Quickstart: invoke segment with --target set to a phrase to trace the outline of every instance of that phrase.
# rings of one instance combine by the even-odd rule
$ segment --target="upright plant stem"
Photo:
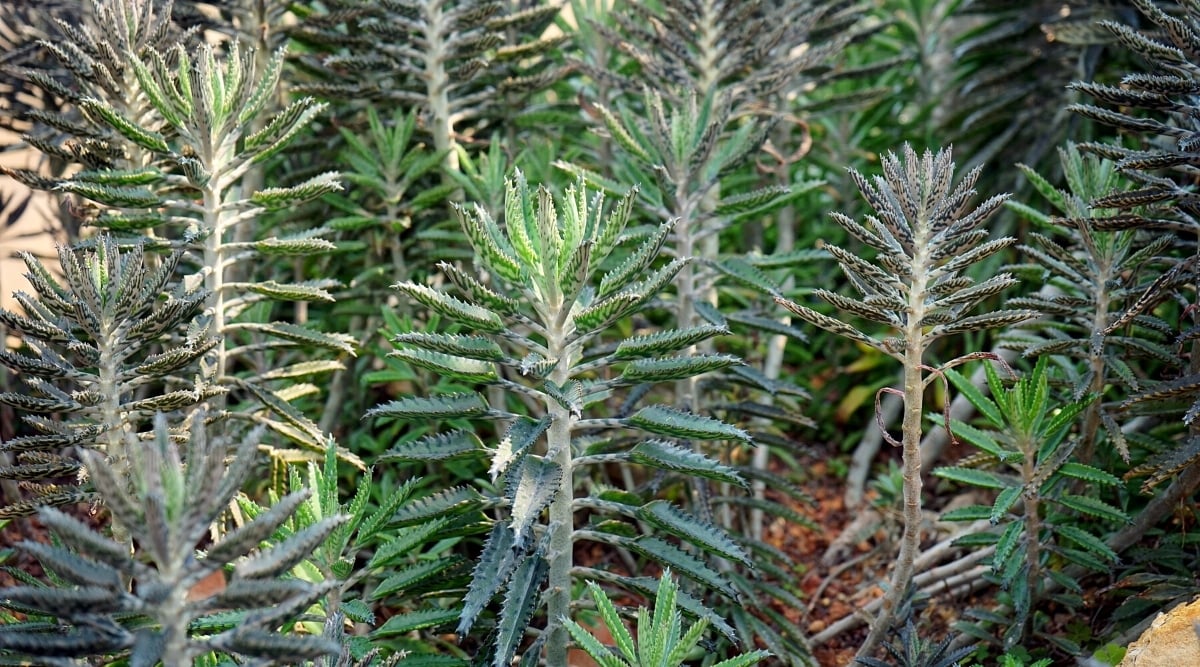
[[[879,614],[874,620],[867,638],[856,653],[856,657],[868,657],[884,636],[895,619],[895,613],[903,599],[913,576],[914,566],[920,547],[922,514],[921,507],[921,494],[923,483],[921,472],[921,448],[924,388],[923,355],[926,346],[921,322],[925,315],[929,262],[926,239],[921,237],[929,235],[925,225],[919,225],[914,245],[917,249],[912,261],[912,275],[908,292],[908,310],[905,331],[904,374],[904,412],[902,425],[903,491],[903,513],[904,530],[890,585],[884,596]]]
[[[571,443],[571,426],[572,416],[569,410],[556,401],[548,400],[547,410],[552,421],[547,433],[547,455],[562,471],[558,490],[549,508],[549,544],[547,556],[549,563],[547,598],[549,633],[546,645],[547,665],[566,665],[570,638],[569,632],[561,620],[570,617],[571,589],[571,571],[573,564],[572,536],[573,532],[573,457]],[[566,344],[566,332],[562,323],[566,318],[558,316],[563,307],[561,295],[555,294],[557,307],[549,310],[555,314],[554,321],[549,323],[547,346],[549,353],[559,361],[548,379],[560,386],[568,381],[573,363],[571,347]]]

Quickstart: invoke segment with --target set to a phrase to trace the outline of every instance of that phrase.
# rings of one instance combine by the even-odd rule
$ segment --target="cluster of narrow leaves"
[[[228,466],[225,441],[208,436],[203,411],[194,414],[191,429],[181,447],[168,432],[165,418],[156,420],[153,440],[130,448],[127,463],[118,466],[88,449],[82,453],[91,477],[115,520],[125,527],[137,548],[136,556],[124,545],[101,535],[77,519],[49,507],[39,515],[59,540],[55,545],[23,542],[17,548],[38,559],[50,576],[48,584],[23,575],[23,585],[0,589],[0,606],[24,615],[25,620],[0,626],[0,649],[7,657],[31,659],[45,665],[75,665],[78,658],[127,656],[130,664],[186,665],[213,651],[237,657],[242,664],[291,664],[341,652],[338,644],[319,637],[282,634],[278,631],[338,582],[311,583],[284,576],[346,518],[329,516],[275,546],[260,550],[259,545],[303,503],[308,491],[292,493],[263,514],[198,551],[213,525],[253,470],[258,441],[254,435],[240,441]],[[190,596],[188,591],[202,581],[219,577],[223,584],[214,596]]]
[[[1018,5],[1000,0],[974,0],[954,4],[961,29],[952,29],[954,42],[950,54],[953,70],[945,75],[951,81],[945,93],[939,121],[941,135],[961,149],[968,166],[1023,163],[1042,172],[1056,174],[1052,151],[1068,136],[1089,137],[1091,130],[1061,110],[1079,97],[1067,86],[1073,81],[1092,81],[1104,78],[1127,62],[1113,45],[1117,39],[1100,25],[1102,21],[1129,21],[1136,14],[1128,3],[1085,0],[1039,0]],[[1011,176],[1003,172],[988,181],[1001,183],[1003,188],[1017,187]]]
[[[416,664],[429,647],[411,638],[413,632],[454,621],[461,612],[451,589],[462,587],[467,571],[462,557],[449,553],[452,538],[478,532],[479,516],[468,513],[457,520],[444,514],[431,518],[424,504],[415,497],[423,485],[416,477],[389,491],[378,505],[372,505],[371,469],[347,503],[338,499],[342,479],[338,472],[337,448],[331,439],[323,462],[290,467],[287,488],[293,490],[310,489],[313,493],[297,507],[292,517],[278,526],[267,541],[280,544],[334,516],[348,517],[311,548],[311,553],[293,567],[291,575],[315,585],[336,581],[319,602],[325,623],[343,625],[347,621],[376,626],[376,609],[385,604],[390,616],[367,636],[343,637],[344,653],[364,665],[375,664],[384,643],[399,650],[393,654],[395,660],[402,656]],[[242,493],[236,499],[243,514],[249,521],[269,512],[280,496],[272,491],[262,505]],[[457,664],[448,656],[440,656],[441,665]]]
[[[170,28],[171,4],[147,0],[117,0],[97,10],[95,33],[77,29],[74,40],[51,46],[71,73],[71,113],[81,112],[87,125],[44,114],[37,119],[70,136],[70,146],[92,146],[91,137],[105,137],[103,160],[54,149],[27,135],[26,140],[47,154],[81,163],[86,168],[67,177],[48,178],[32,172],[7,172],[32,187],[75,195],[87,202],[79,208],[93,224],[124,234],[146,234],[200,253],[206,290],[203,306],[212,313],[210,334],[226,340],[212,352],[211,369],[215,382],[239,387],[271,411],[266,415],[239,411],[236,416],[260,421],[302,446],[323,452],[324,439],[316,426],[289,402],[317,391],[316,387],[296,380],[341,367],[335,360],[296,359],[288,349],[316,347],[347,356],[354,354],[350,339],[288,322],[261,321],[263,316],[234,321],[257,305],[280,301],[331,302],[335,280],[282,281],[250,275],[248,261],[257,258],[292,258],[327,252],[335,246],[310,228],[291,236],[256,239],[239,231],[268,212],[295,206],[341,188],[336,173],[326,172],[292,187],[242,188],[244,176],[284,150],[325,107],[310,98],[301,98],[271,116],[266,114],[277,90],[284,57],[282,50],[264,59],[261,70],[235,39],[222,54],[210,43],[194,47]],[[120,64],[121,81],[113,84],[111,68],[101,57]],[[50,81],[32,70],[28,75],[45,86]]]
[[[328,54],[305,62],[320,78],[300,88],[329,99],[379,101],[419,112],[437,151],[448,151],[472,130],[482,136],[506,125],[515,116],[534,116],[530,98],[565,76],[565,69],[551,57],[565,38],[544,34],[560,9],[558,5],[526,2],[502,3],[479,0],[408,0],[372,2],[337,0],[324,4],[326,12],[312,12],[291,32],[297,40],[312,45],[315,52]]]
[[[32,514],[40,506],[76,502],[84,498],[82,488],[70,482],[81,474],[79,461],[63,455],[74,447],[97,448],[120,460],[126,436],[144,431],[155,413],[178,411],[222,393],[198,371],[199,360],[219,345],[219,339],[210,335],[200,315],[205,297],[204,289],[187,287],[173,279],[182,252],[173,252],[151,268],[141,245],[122,251],[108,235],[101,235],[90,250],[59,249],[59,262],[63,275],[61,284],[41,262],[25,254],[29,280],[37,296],[17,292],[16,298],[25,315],[0,310],[0,323],[23,338],[23,349],[0,352],[0,363],[16,372],[27,390],[0,394],[0,402],[23,411],[28,433],[0,444],[0,451],[15,455],[13,464],[0,467],[0,478],[18,480],[31,497],[27,500],[9,499],[0,516]]]
[[[702,96],[722,90],[741,103],[756,104],[830,74],[830,62],[848,43],[866,36],[871,30],[860,23],[866,7],[862,3],[807,0],[792,2],[745,3],[736,0],[705,3],[670,0],[657,4],[623,3],[611,16],[615,27],[593,20],[588,25],[637,66],[637,76],[627,76],[628,68],[614,68],[605,63],[580,63],[589,76],[604,85],[636,92],[648,87],[671,95],[690,90]]]
[[[883,174],[870,179],[856,172],[851,173],[861,192],[876,212],[860,223],[836,212],[830,217],[875,254],[859,255],[832,244],[825,245],[858,295],[857,299],[820,287],[813,293],[840,310],[901,333],[900,337],[876,338],[853,325],[822,314],[811,308],[782,299],[780,303],[809,323],[903,360],[907,346],[916,345],[921,352],[940,337],[1016,324],[1037,314],[1027,309],[995,310],[977,315],[968,314],[982,303],[1017,282],[1011,274],[1001,272],[978,282],[967,273],[967,269],[1017,242],[1011,237],[987,240],[991,232],[983,225],[1001,206],[1006,196],[994,196],[972,209],[973,186],[981,170],[970,170],[952,189],[954,166],[949,149],[919,156],[906,144],[902,158],[890,153],[882,159]]]
[[[685,631],[680,611],[677,606],[678,587],[667,568],[661,575],[655,595],[652,612],[643,607],[637,608],[636,627],[637,642],[624,624],[616,608],[601,588],[593,582],[586,582],[600,618],[615,642],[615,652],[576,622],[567,618],[566,624],[574,640],[602,667],[679,667],[703,654],[702,641],[709,623],[704,619],[697,619]],[[718,662],[713,667],[744,667],[755,664],[771,655],[765,651],[757,650]]]
[[[1130,459],[1129,446],[1117,420],[1124,400],[1144,392],[1152,367],[1178,374],[1183,363],[1168,339],[1175,327],[1149,311],[1127,317],[1127,310],[1170,266],[1164,254],[1176,241],[1170,233],[1141,231],[1124,227],[1127,215],[1094,207],[1091,203],[1120,188],[1124,182],[1112,161],[1081,155],[1073,144],[1059,153],[1068,190],[1060,190],[1026,165],[1021,167],[1036,190],[1056,211],[1051,216],[1024,205],[1013,205],[1021,214],[1039,225],[1041,230],[1028,232],[1029,243],[1019,247],[1031,261],[1011,269],[1044,285],[1038,293],[1008,302],[1035,309],[1047,316],[1004,333],[1001,344],[1032,358],[1052,354],[1069,378],[1073,399],[1089,394],[1101,397],[1084,414],[1078,459],[1086,464],[1093,459],[1102,429],[1113,449],[1127,463]],[[1113,329],[1113,323],[1124,320],[1125,324]]]
[[[1200,28],[1200,9],[1194,2],[1161,3],[1150,0],[1137,0],[1132,3],[1154,29],[1141,31],[1122,22],[1108,21],[1101,23],[1121,45],[1149,62],[1150,72],[1124,75],[1120,87],[1094,83],[1076,83],[1072,87],[1094,98],[1097,104],[1076,104],[1070,110],[1141,139],[1139,147],[1093,142],[1080,145],[1080,149],[1115,161],[1116,168],[1135,183],[1134,190],[1118,189],[1092,201],[1092,207],[1116,209],[1119,214],[1087,220],[1098,231],[1132,230],[1172,238],[1144,251],[1157,255],[1144,261],[1158,264],[1158,275],[1098,332],[1107,340],[1119,331],[1126,335],[1147,329],[1154,330],[1162,321],[1155,311],[1190,307],[1179,299],[1196,284],[1197,267],[1194,242],[1200,202],[1191,186],[1191,173],[1199,163],[1195,150],[1198,136],[1191,127],[1197,104],[1191,92],[1200,80]],[[1173,379],[1143,383],[1122,405],[1134,413],[1181,412],[1189,433],[1139,464],[1135,472],[1146,475],[1146,490],[1200,465],[1200,440],[1196,418],[1200,411],[1200,374],[1196,364],[1196,344],[1200,334],[1193,315],[1190,324],[1178,332],[1169,326],[1163,333],[1176,333],[1174,354],[1159,347],[1144,346],[1139,352],[1176,366],[1174,358],[1190,354],[1193,362]]]
[[[934,475],[996,494],[992,505],[973,505],[945,513],[942,520],[961,521],[987,520],[999,529],[965,536],[958,543],[991,550],[992,574],[1013,614],[1003,622],[1002,644],[1008,649],[1037,634],[1076,654],[1082,649],[1065,638],[1043,632],[1050,619],[1036,607],[1044,597],[1047,578],[1067,591],[1053,596],[1058,604],[1080,609],[1083,591],[1076,578],[1062,572],[1065,564],[1079,565],[1093,572],[1107,572],[1117,560],[1117,554],[1102,540],[1111,526],[1130,522],[1126,512],[1112,504],[1111,491],[1121,487],[1120,479],[1104,470],[1075,461],[1073,455],[1081,439],[1071,431],[1081,414],[1099,397],[1093,394],[1065,404],[1051,399],[1049,357],[1042,356],[1033,370],[1007,388],[992,365],[986,367],[990,399],[957,371],[946,371],[956,388],[966,396],[990,425],[985,429],[955,420],[951,426],[955,435],[979,451],[952,467],[937,468]],[[962,621],[957,628],[974,637],[991,642],[993,634],[985,629],[987,621]]]
[[[745,432],[716,420],[662,405],[649,405],[622,419],[590,418],[618,388],[676,380],[739,363],[733,356],[686,353],[689,347],[726,331],[707,324],[606,342],[601,338],[612,325],[649,307],[687,260],[655,261],[670,229],[669,222],[645,229],[626,229],[636,193],[627,195],[605,216],[602,195],[590,196],[580,182],[567,190],[557,204],[547,189],[533,191],[519,174],[509,182],[502,226],[480,205],[459,208],[460,219],[484,272],[482,276],[447,263],[440,265],[454,294],[407,281],[396,286],[406,297],[437,314],[447,331],[397,335],[397,356],[411,364],[469,384],[499,386],[530,401],[530,414],[514,414],[477,392],[403,397],[369,411],[371,416],[412,421],[503,419],[510,423],[497,445],[484,446],[472,432],[458,429],[399,444],[385,455],[391,460],[439,460],[454,456],[487,455],[493,491],[453,488],[424,500],[427,505],[446,508],[503,507],[475,568],[458,629],[461,635],[472,630],[494,596],[504,593],[494,633],[494,665],[506,664],[521,642],[524,629],[544,599],[548,611],[547,628],[525,656],[536,656],[544,642],[550,662],[565,651],[567,634],[558,619],[569,612],[574,540],[596,540],[670,567],[701,584],[733,596],[732,589],[713,568],[663,537],[672,536],[706,552],[748,565],[750,559],[729,536],[671,504],[642,498],[636,489],[598,490],[596,496],[575,498],[576,475],[586,465],[633,463],[675,474],[698,476],[745,486],[743,479],[733,470],[680,444],[690,440],[746,440]],[[590,570],[587,575],[640,591],[648,587],[643,580]],[[728,634],[732,629],[689,597],[684,604],[693,614],[708,615]],[[596,527],[577,530],[575,514],[586,510]],[[640,534],[639,523],[655,527],[662,537]],[[630,438],[631,430],[649,436]]]
[[[153,126],[160,122],[150,101],[139,95],[129,55],[143,56],[149,49],[183,45],[190,49],[196,39],[192,31],[184,31],[172,22],[172,3],[159,0],[122,0],[118,2],[95,1],[75,4],[75,14],[54,11],[41,38],[23,47],[24,55],[5,67],[15,89],[33,92],[30,97],[14,95],[0,125],[21,131],[24,142],[55,162],[50,171],[58,175],[69,164],[78,163],[84,166],[83,182],[92,170],[137,169],[147,166],[146,156],[140,147],[84,108],[84,100],[101,101],[135,123]],[[55,189],[57,178],[47,179],[36,171],[4,168],[3,172],[36,189]],[[50,7],[40,7],[41,16],[51,15]]]
[[[910,617],[898,634],[897,643],[884,642],[883,646],[893,661],[889,662],[871,657],[861,657],[856,659],[856,663],[869,667],[958,667],[963,659],[972,654],[976,647],[970,645],[952,649],[953,638],[947,637],[938,643],[922,639]]]

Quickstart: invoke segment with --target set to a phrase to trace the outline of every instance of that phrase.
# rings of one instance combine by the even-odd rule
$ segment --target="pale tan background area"
[[[54,224],[55,205],[47,193],[36,192],[16,226],[0,230],[0,307],[11,309],[16,305],[12,298],[12,292],[19,290],[28,291],[28,284],[24,277],[26,269],[23,261],[15,255],[22,250],[50,258],[56,255],[55,240],[50,232]],[[37,165],[37,154],[33,151],[22,151],[0,152],[0,163],[7,167],[35,169]],[[0,175],[0,201],[8,202],[10,198],[21,199],[28,193],[27,189],[10,178]],[[11,134],[0,130],[0,145],[14,145],[19,139]]]

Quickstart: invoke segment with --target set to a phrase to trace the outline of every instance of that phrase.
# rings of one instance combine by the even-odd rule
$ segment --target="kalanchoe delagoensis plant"
[[[516,414],[475,392],[401,398],[370,410],[369,416],[414,421],[501,419],[510,422],[499,443],[485,446],[471,431],[452,430],[398,445],[385,456],[394,460],[438,460],[454,456],[487,455],[494,491],[456,487],[430,497],[424,504],[448,509],[495,507],[499,513],[476,566],[460,617],[460,636],[478,626],[483,611],[499,596],[499,613],[494,623],[491,665],[506,665],[523,642],[524,630],[540,607],[546,607],[545,628],[524,655],[535,656],[544,650],[548,664],[565,664],[569,636],[560,619],[570,617],[573,579],[578,573],[638,591],[653,590],[648,580],[572,566],[575,540],[599,541],[669,567],[698,583],[732,597],[732,588],[715,569],[675,544],[749,564],[745,551],[728,535],[665,500],[642,499],[633,490],[577,495],[577,485],[586,466],[630,462],[672,473],[746,484],[735,471],[678,443],[691,440],[746,440],[746,432],[714,419],[662,405],[649,405],[622,419],[606,417],[605,402],[620,387],[675,380],[740,363],[734,356],[685,353],[691,345],[726,332],[722,327],[703,325],[614,340],[605,337],[612,324],[649,308],[688,259],[657,260],[671,223],[640,229],[626,229],[636,192],[625,196],[605,215],[602,196],[591,196],[579,182],[556,201],[547,189],[532,190],[519,174],[509,182],[502,227],[479,205],[457,209],[482,271],[442,264],[453,293],[408,281],[397,285],[399,292],[466,333],[431,331],[398,335],[396,357],[469,384],[498,386],[523,399],[529,414]],[[732,634],[730,626],[689,597],[680,597],[685,608]],[[609,519],[604,530],[577,528],[577,514]],[[641,534],[638,524],[654,527],[656,535]]]
[[[75,195],[85,202],[76,208],[92,223],[119,233],[151,236],[155,244],[183,245],[197,254],[201,266],[180,265],[203,276],[212,335],[225,341],[210,354],[213,382],[240,389],[253,401],[230,411],[234,417],[266,424],[301,447],[323,452],[324,434],[288,400],[318,389],[294,380],[342,368],[334,359],[296,359],[296,348],[321,348],[335,354],[353,356],[352,339],[286,321],[270,321],[271,314],[246,315],[256,307],[279,302],[331,302],[336,280],[287,280],[244,271],[255,258],[294,258],[327,252],[335,246],[321,236],[328,230],[309,228],[288,235],[259,238],[243,231],[269,212],[293,207],[341,188],[337,172],[328,171],[288,187],[259,187],[248,177],[291,144],[325,107],[311,98],[301,98],[272,113],[284,60],[283,49],[259,58],[235,39],[221,49],[205,42],[194,47],[181,39],[167,39],[170,4],[159,6],[147,0],[121,0],[100,13],[109,34],[129,35],[110,43],[89,34],[77,36],[81,45],[63,53],[67,66],[80,71],[78,89],[68,96],[87,124],[58,125],[83,137],[103,136],[109,159],[75,156],[85,168],[66,177],[48,178],[26,170],[5,172],[32,187]],[[94,86],[85,74],[109,71],[73,51],[101,53],[120,62],[120,86],[103,78]],[[68,159],[72,155],[32,142],[45,153]],[[213,397],[210,405],[223,410],[225,397]]]
[[[12,465],[0,467],[0,478],[20,480],[30,499],[7,498],[0,517],[31,514],[40,506],[76,502],[87,496],[82,487],[54,480],[77,476],[81,471],[79,462],[62,454],[76,446],[104,451],[119,466],[124,464],[127,437],[147,430],[152,415],[186,408],[224,392],[200,372],[200,359],[219,345],[219,339],[210,335],[201,316],[206,294],[202,288],[175,282],[174,271],[183,251],[172,252],[151,269],[140,245],[123,251],[105,234],[95,240],[93,249],[59,249],[60,283],[43,264],[30,255],[24,255],[35,297],[21,292],[15,296],[25,315],[0,310],[0,323],[23,338],[24,349],[0,352],[0,363],[17,373],[27,391],[0,393],[0,402],[27,413],[23,420],[31,432],[1,443],[0,450],[15,457]]]
[[[55,585],[36,582],[0,589],[0,606],[25,615],[25,620],[0,626],[0,656],[30,659],[45,665],[75,665],[84,658],[109,660],[126,655],[131,664],[189,665],[202,655],[215,652],[237,657],[244,664],[293,664],[340,651],[339,645],[324,638],[280,633],[280,629],[338,583],[334,580],[315,584],[283,576],[346,519],[342,516],[330,516],[262,551],[258,546],[305,501],[308,491],[292,493],[247,524],[225,534],[200,550],[214,524],[253,470],[258,441],[255,434],[242,440],[232,453],[224,440],[209,436],[203,411],[196,411],[185,443],[178,445],[161,417],[156,420],[153,440],[140,443],[131,439],[127,465],[116,467],[100,453],[84,449],[83,458],[95,486],[115,520],[125,526],[139,552],[103,536],[78,519],[50,507],[42,510],[41,517],[60,540],[56,545],[22,542],[18,548],[37,558],[57,578]],[[197,584],[219,577],[215,595],[189,594]]]
[[[870,178],[851,172],[861,192],[875,212],[861,223],[835,212],[831,218],[875,254],[857,254],[830,244],[826,246],[859,294],[853,298],[823,289],[814,290],[821,299],[854,317],[885,326],[892,335],[870,335],[855,325],[780,297],[777,301],[809,323],[879,351],[903,363],[904,372],[903,390],[884,389],[904,397],[903,441],[889,440],[903,448],[904,474],[903,503],[904,532],[895,569],[879,615],[873,621],[870,634],[857,655],[867,658],[891,625],[897,607],[909,585],[921,539],[921,442],[924,390],[931,381],[943,376],[926,361],[928,347],[938,338],[1019,323],[1036,315],[1036,311],[1013,309],[970,315],[980,304],[1018,282],[1010,274],[1002,273],[978,279],[967,274],[967,269],[1016,242],[1014,238],[992,239],[984,223],[1000,208],[1006,196],[994,196],[976,207],[971,207],[978,167],[954,185],[954,165],[949,149],[919,156],[906,144],[901,157],[891,153],[882,159],[883,175]]]

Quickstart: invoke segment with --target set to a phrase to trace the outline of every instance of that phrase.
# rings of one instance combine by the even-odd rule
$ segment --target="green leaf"
[[[665,500],[657,500],[639,508],[637,512],[639,518],[656,527],[680,538],[685,542],[728,560],[741,563],[753,569],[753,564],[743,549],[729,537],[725,531],[690,514]]]
[[[278,338],[298,343],[325,348],[353,356],[355,355],[354,345],[356,341],[353,336],[342,334],[334,334],[318,331],[304,326],[283,322],[264,323],[240,322],[232,325],[232,329],[260,332]]]
[[[1113,563],[1119,562],[1118,554],[1109,547],[1105,542],[1094,535],[1078,527],[1072,525],[1063,524],[1052,526],[1053,532],[1079,545],[1089,552]]]
[[[1055,499],[1059,503],[1085,515],[1119,523],[1128,523],[1132,520],[1124,511],[1102,500],[1088,496],[1072,494],[1066,494]]]
[[[484,499],[476,490],[463,486],[457,486],[414,500],[398,509],[391,519],[393,523],[400,526],[419,524],[433,519],[461,514],[482,505]]]
[[[976,469],[957,467],[940,467],[933,472],[935,476],[965,484],[985,488],[1003,489],[1009,487],[1009,484],[992,473]]]
[[[613,356],[614,359],[620,361],[653,357],[673,353],[714,337],[730,334],[728,328],[709,325],[703,325],[684,329],[672,329],[624,339],[619,344]]]
[[[976,521],[986,519],[990,519],[992,512],[992,507],[987,505],[981,505],[977,504],[958,508],[943,513],[940,518],[941,521]]]
[[[597,298],[602,298],[619,291],[625,289],[638,280],[659,254],[673,227],[673,223],[667,222],[662,224],[637,248],[616,267],[602,278],[597,293]]]
[[[501,610],[497,627],[496,652],[493,662],[493,667],[509,667],[513,656],[524,637],[524,632],[540,600],[540,586],[549,569],[547,560],[536,554],[525,559],[514,574],[508,588]],[[554,619],[551,623],[557,623],[559,619]]]
[[[366,570],[374,570],[391,566],[409,561],[416,556],[420,555],[420,548],[429,541],[436,538],[438,533],[446,524],[446,520],[436,519],[418,525],[390,530],[387,536],[377,548],[366,565]],[[387,511],[388,519],[392,513]]]
[[[508,580],[514,570],[521,561],[524,551],[518,549],[513,540],[513,532],[507,523],[502,521],[494,523],[485,544],[483,551],[474,567],[456,633],[463,636],[469,633],[479,615],[494,596]]]
[[[238,285],[251,292],[267,296],[280,301],[295,301],[334,302],[335,298],[327,290],[323,288],[323,284],[301,283],[282,284],[272,280],[240,284]]]
[[[406,461],[439,461],[484,452],[481,440],[473,432],[464,430],[455,430],[445,433],[428,435],[414,441],[398,444],[379,456],[378,462]]]
[[[392,574],[384,579],[371,593],[370,599],[374,601],[382,599],[393,594],[419,586],[457,564],[459,560],[455,558],[439,558],[434,560],[422,561],[410,566],[398,569]]]
[[[539,420],[534,420],[524,416],[516,418],[505,433],[493,454],[492,462],[488,472],[493,482],[506,471],[511,462],[520,458],[538,439],[549,427],[552,422],[551,417],[547,416]]]
[[[1019,452],[1007,449],[993,437],[993,432],[981,430],[972,425],[952,418],[951,423],[951,429],[956,438],[960,439],[995,457],[1002,462],[1019,461],[1023,455]],[[929,417],[941,422],[944,417],[940,413]]]
[[[514,540],[518,545],[524,541],[526,534],[542,512],[557,496],[563,476],[562,468],[548,459],[539,456],[529,455],[522,458],[518,472],[510,477],[509,492],[511,503],[511,513],[510,524],[514,533]]]
[[[327,240],[319,238],[268,238],[254,243],[255,249],[260,253],[267,256],[294,257],[325,253],[338,249],[335,244]]]
[[[476,360],[496,362],[503,362],[507,358],[502,349],[491,339],[481,336],[434,333],[406,333],[394,336],[393,341],[423,349]]]
[[[993,572],[999,573],[1003,570],[1011,556],[1017,551],[1024,528],[1023,524],[1018,521],[1013,521],[1006,526],[996,543],[996,550],[991,560]]]
[[[642,300],[639,294],[632,292],[622,292],[603,299],[579,311],[574,318],[577,329],[580,333],[589,333],[600,329],[635,310]]]
[[[741,359],[731,355],[712,354],[706,355],[681,356],[664,358],[639,359],[626,364],[622,370],[620,380],[629,384],[645,384],[671,381],[689,378],[741,364]]]
[[[732,257],[710,263],[722,273],[732,278],[743,285],[751,288],[765,295],[773,297],[781,294],[778,286],[758,268],[741,258]]]
[[[663,405],[654,405],[643,408],[626,420],[627,424],[654,434],[683,439],[716,440],[736,440],[748,443],[752,440],[746,431],[721,421]]]
[[[439,420],[461,418],[479,418],[487,416],[491,410],[481,394],[475,393],[453,393],[426,397],[408,397],[389,402],[371,409],[366,413],[366,417],[387,417],[408,420],[435,419]]]
[[[1071,462],[1063,464],[1058,470],[1059,474],[1076,479],[1082,480],[1094,484],[1099,484],[1109,486],[1117,486],[1121,484],[1121,479],[1107,472],[1091,466],[1079,463]]]
[[[989,521],[994,525],[998,524],[1001,520],[1019,499],[1022,492],[1023,488],[1019,486],[1013,486],[1005,489],[998,494],[996,500],[988,517]]]
[[[716,591],[731,599],[737,599],[737,593],[726,579],[695,556],[684,551],[654,536],[643,536],[631,541],[623,541],[624,545],[631,550]]]
[[[397,349],[387,355],[391,357],[398,358],[412,365],[431,371],[439,376],[456,379],[473,384],[491,384],[499,379],[494,363],[420,349]]]
[[[630,450],[630,461],[652,467],[735,484],[744,488],[750,487],[736,470],[693,450],[683,448],[663,440],[647,440],[639,443]]]
[[[373,631],[370,636],[376,639],[381,639],[405,635],[418,630],[423,630],[448,624],[453,622],[459,617],[459,609],[445,609],[427,608],[412,612],[399,614],[391,617],[380,627]]]
[[[86,182],[63,180],[56,185],[55,190],[73,193],[105,205],[121,208],[156,208],[162,205],[162,199],[152,191],[143,188],[121,187]]]
[[[153,152],[160,153],[169,153],[169,146],[161,134],[146,129],[129,119],[105,102],[89,97],[83,97],[77,103],[84,113],[97,118],[107,124],[127,139],[139,146]]]
[[[426,286],[410,282],[405,282],[394,286],[400,291],[408,295],[421,304],[457,322],[469,325],[471,328],[490,333],[499,333],[506,328],[499,315],[487,309],[467,303]]]
[[[341,191],[343,187],[340,182],[340,173],[331,171],[320,174],[294,186],[266,188],[252,193],[249,199],[253,204],[274,211],[297,206],[333,192]]]
[[[984,395],[978,387],[962,374],[953,369],[946,369],[944,372],[956,389],[968,399],[972,406],[991,422],[997,428],[1003,428],[1005,424],[1004,418],[995,402]]]

